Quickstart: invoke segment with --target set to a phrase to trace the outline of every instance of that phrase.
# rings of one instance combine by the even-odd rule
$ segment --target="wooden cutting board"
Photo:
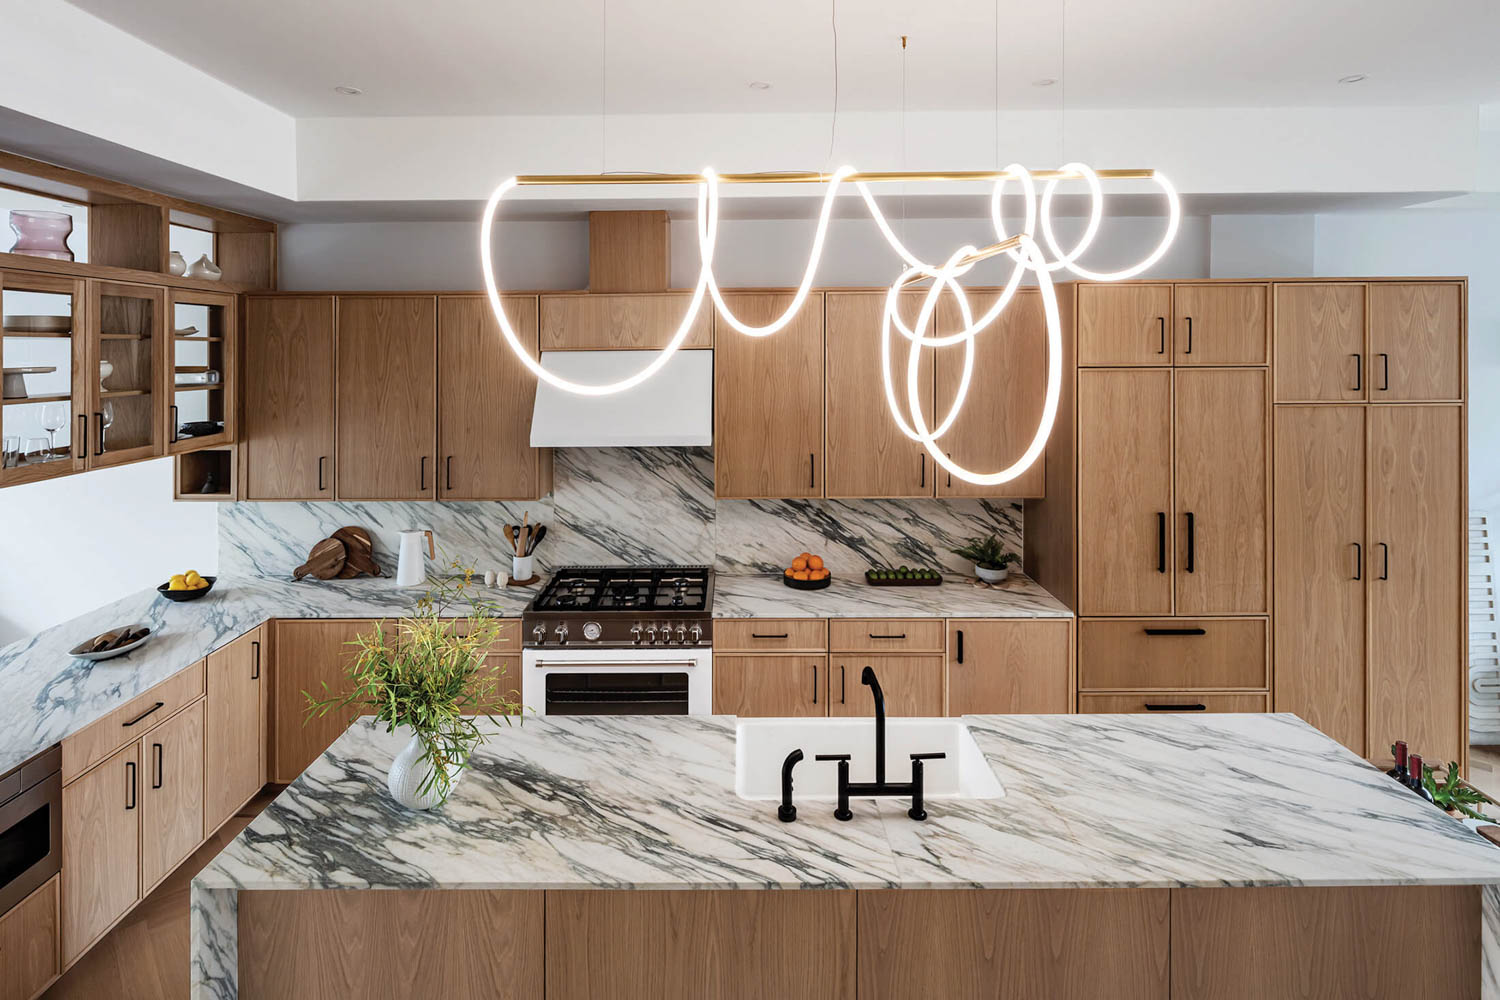
[[[345,543],[335,538],[327,538],[317,543],[313,548],[306,562],[293,571],[294,580],[299,580],[309,575],[321,580],[329,580],[339,575],[346,564],[347,551]]]
[[[355,526],[339,528],[330,538],[343,542],[346,552],[345,562],[339,574],[340,578],[352,578],[363,573],[378,577],[383,576],[383,572],[373,557],[373,548],[370,535],[365,529]]]

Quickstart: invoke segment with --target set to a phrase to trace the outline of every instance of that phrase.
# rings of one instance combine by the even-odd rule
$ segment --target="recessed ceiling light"
[[[763,81],[753,81],[748,84],[749,89],[762,90],[767,90],[771,88],[771,84]]]
[[[1368,78],[1368,74],[1362,73],[1354,73],[1339,78],[1338,82],[1342,84],[1353,84],[1361,82]]]
[[[357,87],[346,85],[338,85],[333,88],[336,93],[345,96],[356,96],[363,93],[362,89]]]

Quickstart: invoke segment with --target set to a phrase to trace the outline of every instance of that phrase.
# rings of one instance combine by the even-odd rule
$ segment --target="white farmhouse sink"
[[[736,733],[736,794],[748,800],[780,800],[782,767],[786,755],[799,747],[806,755],[793,771],[794,801],[833,800],[837,797],[837,763],[814,761],[816,754],[851,754],[851,782],[874,781],[874,718],[777,718],[739,720]],[[946,752],[946,759],[924,761],[924,798],[993,799],[1006,794],[964,722],[945,718],[889,718],[886,727],[887,782],[908,782],[911,774],[910,753]]]

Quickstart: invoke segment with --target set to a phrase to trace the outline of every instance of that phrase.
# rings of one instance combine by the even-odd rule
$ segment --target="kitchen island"
[[[797,822],[778,823],[774,804],[735,795],[735,719],[725,717],[532,719],[494,734],[442,810],[420,814],[399,808],[385,792],[385,770],[406,739],[357,722],[192,883],[193,995],[197,998],[357,994],[375,974],[393,994],[466,996],[464,982],[495,983],[493,995],[566,997],[600,995],[914,996],[937,993],[1059,997],[1496,996],[1496,889],[1500,851],[1292,715],[1209,716],[987,716],[965,720],[1006,793],[996,800],[930,800],[926,823],[908,819],[905,800],[854,800],[852,822],[835,821],[830,802],[800,801]]]

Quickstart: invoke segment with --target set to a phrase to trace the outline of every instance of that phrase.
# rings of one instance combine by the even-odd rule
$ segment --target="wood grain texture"
[[[1261,370],[1176,371],[1175,376],[1175,488],[1177,513],[1176,613],[1180,615],[1253,614],[1268,612],[1267,582],[1270,501],[1268,460],[1269,440],[1267,374]],[[1189,536],[1188,515],[1193,516]]]
[[[827,359],[826,406],[827,434],[827,496],[834,497],[868,498],[933,496],[937,467],[920,444],[906,437],[895,423],[882,390],[881,332],[886,296],[884,292],[831,292],[826,295]],[[934,372],[933,351],[924,351],[920,362],[919,383],[921,405],[930,427],[940,418],[933,411]],[[906,401],[907,342],[898,336],[892,336],[891,371],[899,402]],[[916,323],[922,296],[909,292],[901,296],[902,318],[910,327]]]
[[[894,619],[886,618],[864,619],[840,619],[829,621],[829,649],[835,652],[943,652],[945,647],[944,625],[942,619]]]
[[[1275,408],[1274,490],[1275,500],[1275,710],[1292,712],[1362,756],[1365,752],[1365,606],[1371,559],[1365,528],[1366,409],[1362,406],[1279,406]]]
[[[1407,1000],[1420,997],[1462,1000],[1480,997],[1480,887],[1381,887],[1172,889],[1171,978],[1173,1000],[1298,1000],[1336,997],[1363,1000]]]
[[[662,210],[639,211],[593,211],[588,213],[589,253],[588,289],[596,293],[664,292],[670,285],[670,233],[668,212]]]
[[[822,496],[824,479],[823,440],[824,347],[822,294],[812,294],[795,317],[774,336],[755,338],[731,331],[718,342],[715,352],[714,435],[715,491],[719,498],[793,498]],[[731,293],[724,296],[727,305],[745,324],[764,325],[782,315],[794,296],[783,293]]]
[[[828,622],[824,619],[716,619],[714,623],[713,646],[715,653],[722,651],[761,652],[826,651],[828,647]]]
[[[263,701],[266,695],[268,656],[264,636],[265,628],[260,626],[207,656],[207,721],[205,733],[203,832],[208,833],[219,827],[258,792],[264,783],[266,749],[263,740]]]
[[[874,703],[870,689],[861,684],[862,669],[867,666],[873,669],[883,690],[887,716],[935,717],[943,715],[945,659],[941,654],[914,654],[908,655],[835,653],[830,655],[827,676],[828,715],[836,717],[873,717]]]
[[[1464,596],[1461,587],[1464,525],[1460,409],[1455,406],[1371,406],[1370,410],[1368,475],[1370,560],[1369,603],[1369,731],[1367,756],[1376,762],[1388,760],[1390,743],[1402,738],[1435,763],[1460,759],[1467,682]]]
[[[851,1000],[855,996],[856,906],[853,891],[824,890],[804,892],[684,891],[548,891],[546,911],[546,983],[548,1000],[730,1000],[736,998]]]
[[[65,783],[71,781],[96,763],[111,755],[118,749],[138,739],[143,732],[199,698],[204,692],[204,664],[200,661],[127,702],[84,729],[64,739],[62,746],[62,778]],[[162,706],[151,711],[158,701]]]
[[[827,714],[827,687],[828,657],[822,654],[722,655],[716,653],[713,659],[713,713],[750,717],[823,716]]]
[[[541,294],[539,302],[540,341],[542,350],[660,349],[666,346],[686,315],[692,297],[688,291],[632,294]],[[701,308],[681,346],[685,349],[707,349],[713,346],[712,309]]]
[[[1079,284],[1078,289],[1078,361],[1081,366],[1163,366],[1172,364],[1173,343],[1172,285],[1157,283],[1120,283],[1116,284]]]
[[[927,997],[1071,1000],[1166,1000],[1169,994],[1169,890],[1053,890],[996,890],[860,891],[859,896],[858,996],[863,1000]]]
[[[165,272],[168,252],[168,219],[166,209],[157,205],[121,202],[90,205],[88,212],[88,255],[91,263],[154,272]]]
[[[1156,689],[1175,690],[1197,688],[1266,688],[1269,682],[1267,621],[1262,619],[1172,619],[1084,620],[1079,622],[1079,688],[1140,691]],[[1160,634],[1162,630],[1188,630],[1203,629],[1204,635]]]
[[[955,716],[967,714],[1065,714],[1071,710],[1070,679],[1072,628],[1070,621],[962,619],[947,621],[947,714]],[[962,633],[963,661],[957,657]]]
[[[1173,517],[1172,372],[1164,371],[1080,370],[1078,377],[1079,613],[1086,615],[1172,614],[1173,608],[1174,529],[1180,519]],[[1166,516],[1165,571],[1161,571],[1158,518]]]
[[[537,380],[516,357],[504,340],[487,298],[476,296],[441,296],[438,303],[438,496],[445,500],[535,499],[544,494],[538,450],[529,444]],[[537,303],[535,296],[507,296],[503,301],[510,324],[533,358],[538,356]]]
[[[273,704],[272,723],[274,732],[273,781],[289,784],[345,730],[358,713],[353,708],[319,718],[306,718],[307,692],[319,699],[348,692],[347,661],[357,651],[348,644],[359,634],[375,626],[370,620],[304,620],[278,619],[274,624]]]
[[[1269,362],[1267,286],[1262,284],[1179,284],[1174,286],[1174,303],[1176,318],[1174,344],[1176,365],[1265,365]]]
[[[1070,609],[1078,609],[1077,558],[1077,428],[1076,321],[1079,286],[1075,284],[1058,288],[1058,300],[1062,330],[1062,369],[1064,373],[1055,425],[1046,450],[1044,473],[1044,497],[1024,501],[1023,568],[1026,574]]]
[[[10,269],[0,269],[0,300],[25,291],[66,297],[66,303],[56,299],[59,313],[69,308],[72,314],[72,332],[66,335],[67,343],[55,347],[60,370],[68,364],[71,376],[68,392],[71,447],[51,461],[0,469],[0,487],[52,478],[84,471],[87,465],[88,442],[93,440],[81,425],[80,416],[89,420],[90,385],[85,373],[90,368],[88,355],[92,348],[85,326],[88,304],[87,286],[85,281]],[[27,341],[0,336],[0,367],[14,367],[30,364],[35,358]],[[14,422],[19,413],[14,413],[0,421],[7,435],[16,433]],[[0,304],[0,311],[11,314],[15,311],[7,304]]]
[[[1463,397],[1462,286],[1453,282],[1374,283],[1370,287],[1369,399],[1373,401],[1448,400],[1457,401]]]
[[[239,894],[238,921],[240,955],[239,996],[247,1000],[286,997],[326,998],[363,997],[406,998],[442,997],[454,1000],[531,1000],[544,994],[544,901],[542,891],[407,890],[249,891]]]
[[[332,499],[336,471],[334,460],[334,379],[335,357],[334,300],[330,297],[282,297],[250,296],[246,300],[244,395],[244,436],[241,471],[247,500]]]
[[[1005,469],[1021,458],[1037,433],[1044,405],[1047,373],[1045,313],[1040,292],[1023,288],[990,327],[980,333],[974,341],[975,359],[970,390],[952,427],[936,443],[956,464],[987,475]],[[1045,454],[1017,477],[1007,482],[989,486],[970,484],[942,469],[937,477],[936,496],[1028,498],[1042,496],[1045,489]],[[929,427],[942,420],[955,401],[962,374],[964,349],[958,345],[937,350],[935,412],[929,416]],[[937,317],[938,334],[950,334],[962,329],[961,315],[952,297],[946,296],[938,302]],[[969,299],[976,314],[991,307],[998,295],[997,291],[971,292]]]
[[[204,838],[204,741],[205,707],[202,699],[141,737],[142,763],[140,826],[141,847],[140,876],[142,894],[149,893],[166,875],[197,848]]]
[[[222,270],[224,280],[252,288],[263,289],[275,289],[277,285],[276,256],[277,234],[273,232],[221,232],[216,235],[216,262]]]
[[[59,926],[59,876],[54,876],[0,917],[0,1000],[30,1000],[58,976],[60,970],[58,944]]]
[[[336,492],[339,500],[406,499],[434,499],[438,477],[436,454],[436,299],[432,296],[348,296],[339,298],[337,316],[337,456]]]
[[[178,305],[207,307],[208,328],[202,334],[220,338],[219,342],[205,345],[195,357],[207,359],[207,366],[220,371],[222,390],[207,392],[206,418],[221,421],[223,428],[219,433],[192,437],[179,434],[176,441],[172,440],[177,425],[170,412],[164,428],[168,453],[181,454],[230,444],[237,439],[240,383],[239,358],[239,298],[231,294],[218,294],[168,289],[165,316],[174,328]],[[169,405],[180,403],[174,390],[176,357],[181,341],[173,334],[167,336],[163,358],[165,366],[163,381],[170,395]],[[190,392],[181,394],[188,398],[196,393]],[[199,350],[194,347],[183,347],[187,350]]]
[[[97,370],[98,361],[107,360],[114,366],[111,375],[102,382],[96,378],[87,378],[90,419],[89,465],[91,469],[127,463],[164,454],[167,407],[165,388],[165,294],[162,288],[130,283],[89,281],[90,370]],[[100,439],[103,408],[106,401],[113,407],[114,420]]]
[[[1111,714],[1152,712],[1168,715],[1174,711],[1197,712],[1259,713],[1269,711],[1268,695],[1256,693],[1234,693],[1194,690],[1177,692],[1161,691],[1134,693],[1079,693],[1079,713]]]
[[[1372,374],[1364,367],[1366,286],[1358,282],[1277,284],[1274,288],[1275,394],[1276,401],[1348,401],[1364,399]]]
[[[62,957],[67,966],[139,899],[140,804],[143,786],[139,742],[135,741],[63,789]]]

